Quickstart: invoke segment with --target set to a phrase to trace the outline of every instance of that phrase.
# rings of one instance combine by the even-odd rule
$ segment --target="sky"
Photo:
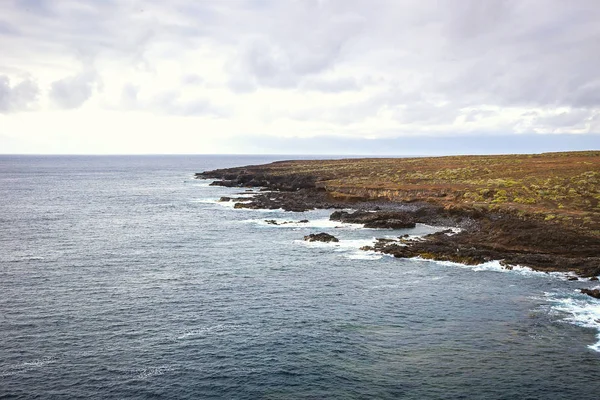
[[[546,151],[600,149],[600,2],[596,0],[237,0],[0,0],[0,154],[197,154],[220,153],[426,155],[484,153],[534,153]]]

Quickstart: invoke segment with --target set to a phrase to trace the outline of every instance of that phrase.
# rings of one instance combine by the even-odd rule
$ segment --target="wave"
[[[597,352],[600,352],[600,300],[591,297],[581,293],[570,296],[566,296],[555,293],[545,293],[546,298],[552,304],[551,309],[556,312],[567,315],[562,321],[583,327],[595,329],[597,332],[597,342],[587,347]]]
[[[245,201],[230,201],[224,202],[214,198],[202,198],[198,199],[194,199],[190,200],[192,203],[211,204],[233,209],[236,203],[249,203],[250,201],[251,200]]]
[[[44,261],[46,258],[42,256],[27,255],[23,255],[25,256],[16,257],[12,259],[9,259],[8,262],[19,263],[19,262],[36,261]]]
[[[185,340],[191,338],[202,336],[205,336],[212,333],[219,332],[229,331],[233,328],[237,327],[237,325],[226,325],[221,324],[217,325],[194,329],[187,330],[181,334],[176,337],[177,340]]]
[[[188,182],[192,182],[191,184],[192,186],[203,187],[210,187],[210,184],[215,181],[211,179],[206,180],[202,179],[197,179],[199,180],[185,181]]]
[[[372,251],[367,251],[359,250],[346,255],[345,256],[346,258],[354,260],[378,260],[382,258],[384,256],[380,253],[379,253]]]
[[[376,242],[376,238],[373,237],[369,239],[342,239],[338,242],[331,242],[327,243],[323,242],[313,242],[301,240],[295,240],[294,243],[310,248],[314,248],[331,249],[335,252],[340,254],[342,257],[353,260],[380,260],[385,255],[374,251],[364,251],[359,248],[366,246],[371,246]]]
[[[469,269],[478,272],[483,271],[509,273],[514,273],[529,277],[551,277],[564,280],[567,280],[571,274],[563,272],[547,272],[537,271],[525,266],[516,265],[512,265],[508,268],[501,264],[500,260],[495,260],[476,265],[470,265],[449,261],[442,261],[429,259],[425,259],[420,257],[415,257],[410,260],[433,262],[440,265]]]
[[[133,372],[133,379],[144,380],[153,377],[162,375],[166,373],[174,370],[174,368],[168,365],[161,365],[163,366],[151,367],[137,370]]]
[[[8,376],[17,374],[36,369],[42,368],[57,361],[57,358],[53,356],[48,356],[42,358],[23,362],[5,367],[4,369],[0,370],[0,376]]]
[[[240,221],[243,223],[250,223],[262,226],[267,226],[279,228],[312,228],[335,229],[366,229],[360,224],[353,224],[341,223],[337,221],[332,221],[327,218],[308,220],[308,222],[300,222],[297,220],[293,220],[281,218],[274,218],[269,220],[259,219],[251,219]]]
[[[434,232],[444,231],[448,231],[448,230],[452,231],[451,233],[447,233],[447,235],[453,235],[462,232],[463,229],[458,227],[450,226],[446,226],[432,225],[421,223],[416,223],[417,227],[427,228],[432,230]]]
[[[377,239],[373,237],[374,238],[368,239],[352,239],[344,240],[342,239],[338,242],[328,242],[328,243],[316,241],[310,242],[312,241],[297,240],[293,241],[296,243],[307,247],[318,248],[331,248],[335,251],[340,251],[357,250],[364,246],[373,245]]]
[[[274,213],[272,212],[286,213],[295,214],[295,212],[291,211],[287,211],[282,208],[274,209],[259,209],[243,208],[243,210],[251,211],[261,213]]]

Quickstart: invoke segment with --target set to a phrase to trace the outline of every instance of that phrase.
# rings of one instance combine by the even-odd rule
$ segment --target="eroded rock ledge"
[[[365,228],[380,228],[397,229],[414,228],[416,225],[415,219],[413,214],[406,211],[371,211],[359,210],[351,213],[344,211],[337,211],[331,214],[330,220],[358,224],[363,224]]]

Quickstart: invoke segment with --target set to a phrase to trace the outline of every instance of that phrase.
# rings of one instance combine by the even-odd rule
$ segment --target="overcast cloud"
[[[586,139],[572,141],[600,149],[600,2],[594,0],[414,0],[352,0],[144,1],[7,0],[0,3],[0,142],[0,152],[61,152],[60,142],[68,142],[69,152],[231,152],[260,151],[260,146],[249,146],[249,140],[263,144],[276,139],[278,152],[295,152],[298,141],[311,144],[358,143],[366,139],[395,144],[403,138],[443,141],[476,137],[479,144],[490,138],[489,152],[495,152],[492,138],[526,135],[527,151],[548,148],[548,140],[563,143],[572,135],[586,135]],[[349,153],[360,153],[360,146]]]

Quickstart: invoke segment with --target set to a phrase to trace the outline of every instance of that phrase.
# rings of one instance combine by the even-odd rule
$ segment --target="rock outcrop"
[[[590,296],[595,298],[600,299],[600,290],[598,289],[580,289],[581,293],[586,294]]]
[[[331,242],[339,242],[339,240],[335,237],[334,236],[327,233],[321,232],[323,233],[311,234],[304,236],[304,240],[312,242],[317,241],[328,243]]]
[[[407,212],[399,211],[362,211],[361,210],[350,213],[343,211],[336,211],[331,214],[330,220],[348,223],[364,224],[364,228],[386,228],[395,229],[414,228],[416,224],[415,221],[414,216]]]

